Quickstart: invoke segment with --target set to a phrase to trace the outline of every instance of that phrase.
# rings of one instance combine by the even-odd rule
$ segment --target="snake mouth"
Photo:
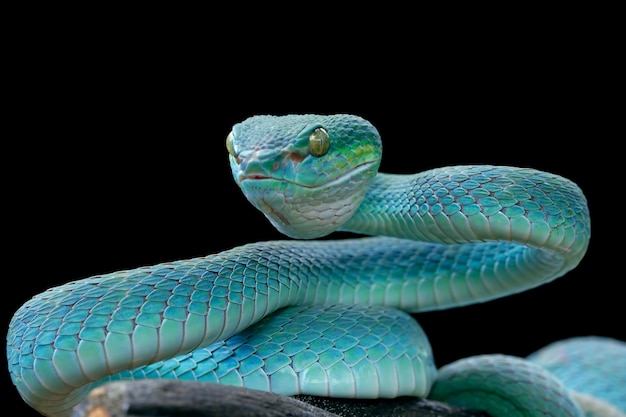
[[[319,184],[306,184],[293,180],[284,177],[268,175],[261,172],[244,174],[240,173],[238,176],[238,180],[241,184],[245,181],[253,181],[266,180],[283,182],[295,185],[299,187],[311,189],[330,187],[343,182],[368,170],[377,163],[374,159],[369,161],[365,161],[359,164],[338,176]]]

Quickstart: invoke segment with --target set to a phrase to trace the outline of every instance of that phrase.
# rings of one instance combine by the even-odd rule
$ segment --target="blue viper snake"
[[[410,175],[381,173],[382,143],[376,127],[360,117],[349,115],[290,115],[286,116],[255,116],[235,125],[226,140],[233,177],[247,199],[267,217],[274,227],[291,239],[251,243],[211,255],[89,277],[49,289],[26,302],[12,317],[7,336],[7,356],[10,375],[24,401],[44,415],[65,417],[96,386],[115,379],[172,378],[235,385],[287,395],[303,394],[349,398],[426,397],[464,407],[487,410],[492,416],[554,416],[621,415],[626,412],[626,348],[621,341],[599,337],[581,337],[551,345],[525,359],[503,355],[484,355],[467,358],[436,369],[430,344],[420,325],[408,314],[451,308],[490,300],[527,290],[561,277],[578,265],[590,244],[590,218],[585,196],[576,184],[560,176],[528,168],[485,165],[444,167]],[[336,231],[353,232],[365,236],[332,240],[316,239]],[[588,375],[582,384],[568,381]]]

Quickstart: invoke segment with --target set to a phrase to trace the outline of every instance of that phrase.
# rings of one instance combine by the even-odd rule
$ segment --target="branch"
[[[220,416],[263,417],[341,417],[360,416],[463,417],[487,417],[485,413],[454,408],[438,402],[405,397],[393,400],[353,400],[335,399],[307,396],[289,397],[261,391],[210,383],[170,380],[138,380],[111,382],[96,388],[74,410],[71,417],[216,417]]]

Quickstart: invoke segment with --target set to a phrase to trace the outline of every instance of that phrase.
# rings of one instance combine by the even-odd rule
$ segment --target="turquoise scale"
[[[186,354],[111,376],[100,381],[125,379],[168,378],[227,384],[265,390],[287,395],[303,394],[324,396],[353,397],[359,396],[365,398],[395,397],[399,391],[405,395],[426,396],[437,372],[432,363],[432,351],[418,324],[409,316],[395,309],[374,309],[368,306],[346,305],[329,307],[307,306],[286,308],[232,337]],[[352,384],[333,385],[332,381],[352,381]],[[422,380],[413,376],[425,374]]]

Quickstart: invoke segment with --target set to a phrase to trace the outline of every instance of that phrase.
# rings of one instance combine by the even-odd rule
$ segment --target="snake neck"
[[[340,230],[369,235],[381,235],[446,244],[472,243],[490,241],[510,242],[531,247],[547,249],[560,254],[565,262],[564,269],[569,270],[579,263],[587,249],[590,235],[589,213],[584,195],[576,184],[560,176],[531,169],[484,165],[480,166],[458,166],[435,169],[412,175],[403,175],[380,173],[375,177],[358,210],[343,226]]]

